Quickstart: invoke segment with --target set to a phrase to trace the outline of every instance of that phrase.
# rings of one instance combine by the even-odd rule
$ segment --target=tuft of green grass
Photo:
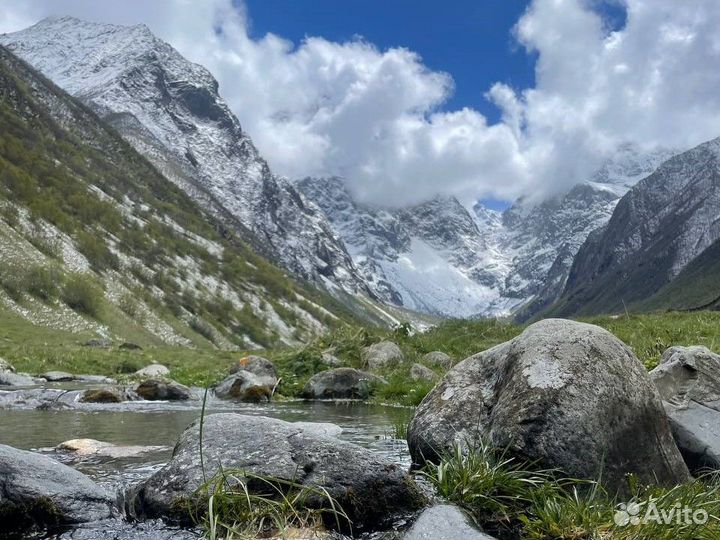
[[[539,540],[708,540],[720,538],[720,478],[716,472],[673,487],[641,486],[632,476],[627,480],[631,497],[624,499],[609,495],[598,482],[561,477],[557,471],[536,471],[531,464],[520,462],[482,443],[470,448],[457,446],[437,464],[428,464],[422,472],[435,487],[441,496],[467,509],[478,523],[502,540],[520,538]],[[683,517],[686,508],[690,512],[702,512],[707,519],[703,523]],[[618,519],[628,507],[632,509],[627,522]]]
[[[222,539],[226,540],[275,537],[285,538],[289,531],[296,529],[321,530],[327,522],[339,530],[351,527],[350,519],[336,500],[323,487],[305,486],[296,482],[252,474],[244,470],[228,469],[220,471],[206,482],[196,491],[191,509],[195,522],[204,529],[206,537],[210,540]]]
[[[528,494],[529,503],[523,513],[518,514],[517,518],[521,525],[525,538],[532,539],[583,540],[585,539],[608,538],[607,534],[614,528],[613,520],[615,508],[605,492],[598,483],[573,480],[564,480],[556,483],[546,482]]]
[[[518,509],[529,505],[533,490],[548,484],[550,477],[548,472],[538,472],[494,449],[482,441],[468,449],[459,444],[437,464],[428,463],[422,473],[435,487],[439,495],[468,509],[478,521],[509,525],[516,518]]]
[[[400,371],[396,371],[386,378],[388,384],[373,384],[371,393],[374,397],[375,401],[382,402],[388,402],[411,406],[417,406],[432,389],[436,383],[422,380],[418,381],[414,381],[409,378],[406,373],[410,368],[404,364]]]

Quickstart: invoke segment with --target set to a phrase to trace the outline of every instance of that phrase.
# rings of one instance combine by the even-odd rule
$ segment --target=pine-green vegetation
[[[435,487],[441,496],[465,508],[477,523],[500,539],[571,540],[708,540],[720,538],[720,478],[715,474],[703,476],[675,487],[642,486],[632,477],[628,477],[627,494],[620,496],[608,494],[598,482],[565,478],[552,471],[539,470],[531,464],[520,462],[481,442],[467,449],[456,448],[438,464],[428,464],[422,473]],[[677,516],[684,508],[707,512],[707,521],[702,523],[704,515],[697,522]],[[675,511],[668,523],[655,520],[651,504],[657,509],[657,513]],[[636,522],[624,521],[618,512],[629,507],[639,518]]]

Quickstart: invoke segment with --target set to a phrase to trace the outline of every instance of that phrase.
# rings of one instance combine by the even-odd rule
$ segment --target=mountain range
[[[703,303],[681,304],[690,289],[705,289],[698,275],[695,283],[688,281],[682,270],[695,271],[717,259],[715,243],[720,237],[720,137],[666,160],[655,172],[642,180],[619,201],[609,222],[592,233],[582,247],[571,268],[566,289],[553,311],[561,315],[620,311],[639,304],[661,307],[703,308]],[[665,302],[653,297],[682,275],[684,284],[669,296],[664,290]],[[708,295],[710,305],[720,295],[715,287],[704,291],[701,297]],[[702,260],[689,267],[702,254]]]
[[[214,215],[240,233],[260,252],[301,278],[315,283],[339,286],[353,293],[366,291],[345,249],[317,208],[303,200],[291,183],[274,175],[218,92],[218,83],[204,67],[188,61],[169,45],[156,37],[143,25],[129,27],[87,22],[69,16],[46,19],[23,31],[2,37],[1,42],[59,86],[89,107],[114,128],[169,179]]]
[[[380,299],[446,317],[507,316],[512,314],[526,320],[551,305],[562,292],[575,255],[591,232],[607,223],[617,202],[635,184],[674,153],[668,150],[642,152],[632,145],[625,145],[587,181],[578,183],[565,192],[538,202],[520,199],[503,212],[492,211],[479,203],[468,209],[453,197],[439,197],[414,207],[397,209],[373,207],[356,202],[341,178],[306,178],[296,184],[302,192],[321,207],[345,245],[368,285]]]
[[[349,316],[387,323],[422,313],[443,317],[512,317],[523,321],[549,313],[566,315],[669,307],[692,288],[688,273],[705,276],[714,265],[713,249],[717,251],[716,140],[684,153],[676,149],[646,149],[624,143],[590,178],[565,181],[570,188],[538,201],[528,195],[501,212],[443,195],[410,207],[384,207],[358,202],[345,178],[331,177],[290,180],[274,174],[221,96],[217,81],[205,68],[187,60],[144,27],[92,23],[69,17],[54,17],[16,33],[0,35],[7,65],[17,70],[23,64],[9,60],[16,54],[80,103],[85,115],[81,123],[55,104],[72,102],[64,96],[39,100],[54,122],[88,144],[93,142],[76,126],[95,123],[120,136],[161,178],[225,238],[236,238],[248,252],[271,266],[294,287],[315,291]],[[25,67],[20,77],[32,88],[48,87],[43,96],[62,96],[62,92]],[[285,340],[295,331],[286,323]],[[703,303],[717,299],[702,296]]]
[[[357,320],[355,315],[327,294],[288,274],[255,252],[236,231],[228,227],[170,181],[94,113],[0,45],[0,206],[0,316],[4,326],[25,323],[115,341],[129,340],[162,345],[232,349],[296,343],[342,323]]]

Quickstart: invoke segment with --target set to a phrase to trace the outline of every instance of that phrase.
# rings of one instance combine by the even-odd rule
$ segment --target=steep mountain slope
[[[643,311],[668,310],[679,310],[690,311],[711,309],[716,310],[720,309],[720,240],[717,240],[684,268],[677,277],[649,298],[633,304],[631,308]]]
[[[0,46],[0,280],[0,311],[26,320],[36,325],[117,339],[186,346],[232,348],[297,342],[352,316],[327,296],[292,282],[285,274],[249,249],[234,232],[206,212],[165,177],[92,112]]]
[[[584,314],[619,311],[625,306],[646,300],[679,275],[688,264],[720,238],[720,139],[715,139],[670,159],[664,163],[651,175],[640,182],[622,198],[615,209],[607,226],[593,233],[581,248],[573,264],[565,291],[551,312],[558,314]]]
[[[564,289],[573,259],[590,233],[608,222],[618,201],[636,183],[653,172],[660,164],[676,152],[661,149],[650,152],[644,152],[630,144],[621,146],[611,159],[607,160],[589,181],[577,184],[568,191],[547,200],[535,204],[521,199],[503,213],[502,228],[497,232],[499,248],[512,257],[512,268],[505,283],[504,296],[522,299],[524,305],[515,313],[518,320],[526,320],[545,308],[558,298]]]
[[[413,309],[445,316],[462,317],[503,312],[504,307],[496,304],[498,300],[497,285],[504,271],[500,266],[501,256],[490,243],[485,242],[478,228],[477,220],[454,198],[440,197],[414,207],[401,209],[384,209],[355,202],[342,178],[307,178],[296,183],[299,189],[322,208],[343,240],[366,281],[372,286],[376,294],[386,301]]]
[[[168,44],[158,39],[143,25],[129,27],[88,22],[69,17],[46,19],[25,30],[0,37],[0,42],[112,124],[138,151],[149,159],[161,172],[264,254],[299,277],[333,289],[338,287],[352,293],[367,291],[342,243],[335,236],[321,212],[303,199],[289,182],[274,176],[233,114],[218,93],[218,84],[206,69],[185,59]]]

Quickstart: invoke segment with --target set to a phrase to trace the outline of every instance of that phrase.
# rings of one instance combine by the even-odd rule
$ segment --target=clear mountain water
[[[78,409],[54,410],[40,410],[28,407],[21,403],[1,411],[0,443],[47,454],[85,473],[109,490],[121,493],[124,487],[148,477],[169,460],[174,445],[181,432],[201,415],[201,390],[196,390],[196,399],[189,402],[128,402],[116,404],[82,404]],[[289,421],[327,422],[339,425],[343,430],[339,438],[353,442],[386,456],[396,462],[409,466],[410,461],[405,441],[395,438],[396,427],[407,424],[414,412],[410,408],[367,404],[356,402],[317,402],[293,401],[256,405],[217,400],[211,397],[208,402],[207,413],[226,412],[268,416]],[[169,528],[158,522],[131,524],[119,520],[106,523],[93,524],[62,533],[58,538],[69,539],[96,538],[101,532],[103,537],[120,539],[193,538],[197,532]],[[111,458],[94,455],[82,456],[55,450],[57,445],[69,439],[88,438],[116,444],[161,447],[134,457]],[[72,391],[80,388],[78,384],[65,388]],[[0,391],[6,397],[10,392]]]

